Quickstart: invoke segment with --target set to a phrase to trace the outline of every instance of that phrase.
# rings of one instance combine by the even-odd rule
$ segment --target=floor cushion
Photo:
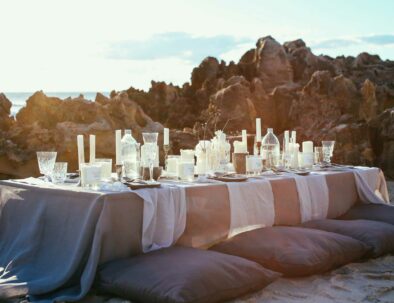
[[[351,208],[347,213],[337,219],[350,220],[356,220],[361,219],[378,221],[388,223],[394,225],[394,206],[379,204],[362,204],[360,203]]]
[[[254,261],[265,267],[291,277],[300,276],[304,276],[324,272],[347,263],[357,260],[363,257],[370,249],[367,245],[360,241],[343,235],[318,230],[299,227],[293,227],[277,226],[258,229],[240,234],[216,245],[210,249],[220,252],[238,256]]]
[[[375,257],[394,252],[394,225],[382,222],[366,220],[336,220],[328,219],[326,220],[317,220],[304,223],[301,225],[304,227],[322,230],[337,233],[354,238],[363,242],[371,247],[371,256]]]
[[[99,268],[96,285],[99,290],[139,302],[217,302],[229,299],[263,288],[281,275],[267,269],[256,263],[245,259],[212,251],[176,246],[129,258],[113,261],[105,264]]]

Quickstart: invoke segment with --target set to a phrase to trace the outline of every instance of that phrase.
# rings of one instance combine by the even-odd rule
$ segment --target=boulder
[[[284,84],[293,81],[293,70],[284,48],[283,46],[270,36],[266,36],[268,37],[261,38],[257,41],[256,46],[255,60],[257,75],[262,81],[264,86],[268,90],[272,90],[276,86]]]
[[[8,131],[14,122],[13,116],[12,118],[11,116],[11,110],[12,104],[3,93],[0,93],[0,132],[3,131],[3,132]]]

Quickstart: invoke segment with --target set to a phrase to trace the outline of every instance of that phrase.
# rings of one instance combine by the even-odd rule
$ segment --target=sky
[[[0,0],[0,92],[27,92],[42,90],[49,92],[64,91],[105,91],[126,89],[131,86],[147,90],[151,80],[171,82],[180,85],[190,80],[191,70],[207,56],[214,56],[227,62],[232,60],[237,62],[244,52],[254,47],[258,38],[270,35],[281,43],[299,38],[303,39],[315,54],[326,54],[331,56],[348,55],[354,56],[364,51],[379,55],[383,59],[394,59],[394,0],[324,0],[246,0],[155,0],[132,1],[128,0]]]

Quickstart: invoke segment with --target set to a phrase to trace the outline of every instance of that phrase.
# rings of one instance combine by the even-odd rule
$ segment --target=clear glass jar
[[[267,133],[263,138],[261,144],[261,156],[263,160],[263,162],[264,168],[269,170],[277,166],[280,155],[280,144],[278,138],[274,135],[272,127],[267,129]]]

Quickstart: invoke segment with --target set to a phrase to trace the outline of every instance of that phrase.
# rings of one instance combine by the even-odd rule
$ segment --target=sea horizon
[[[61,99],[65,99],[69,97],[73,97],[74,98],[79,96],[80,94],[84,95],[84,98],[88,100],[94,101],[97,93],[100,93],[106,96],[109,96],[110,92],[102,91],[57,91],[59,92],[53,91],[49,92],[43,91],[49,97],[57,97]],[[11,115],[15,116],[18,111],[25,105],[28,98],[38,91],[33,91],[31,92],[2,92],[12,103],[11,111]]]

